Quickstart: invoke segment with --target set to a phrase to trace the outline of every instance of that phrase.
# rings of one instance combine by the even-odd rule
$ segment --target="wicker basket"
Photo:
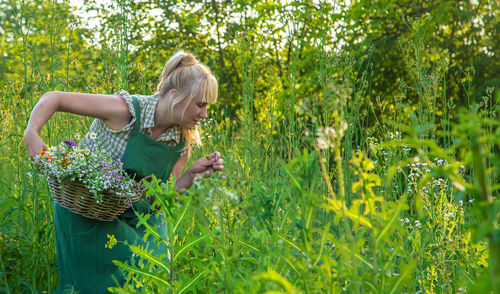
[[[104,191],[102,201],[98,204],[91,194],[82,183],[65,181],[59,182],[51,177],[48,182],[52,197],[53,197],[56,203],[68,209],[72,212],[93,219],[101,221],[112,221],[129,207],[129,201],[108,191]],[[131,202],[135,202],[141,199],[145,193],[145,189],[143,186],[141,180],[136,189],[136,193],[130,200]]]

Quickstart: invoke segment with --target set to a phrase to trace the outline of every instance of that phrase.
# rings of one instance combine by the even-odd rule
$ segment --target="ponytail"
[[[170,75],[178,68],[195,65],[198,62],[192,54],[185,53],[184,51],[179,51],[173,56],[168,60],[163,69],[160,78],[160,82],[157,87],[157,91],[160,92],[161,87],[162,83],[165,79],[167,77]]]

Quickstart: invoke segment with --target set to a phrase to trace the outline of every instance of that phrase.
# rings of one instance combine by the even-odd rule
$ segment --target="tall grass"
[[[275,88],[258,91],[256,84],[261,55],[254,43],[243,35],[240,40],[243,90],[239,97],[242,108],[237,119],[229,113],[217,114],[222,120],[206,122],[203,129],[204,145],[194,151],[192,161],[214,150],[220,151],[225,159],[225,181],[220,175],[196,181],[194,187],[174,201],[175,193],[171,187],[154,181],[149,192],[155,194],[168,228],[168,238],[156,240],[169,246],[169,261],[143,248],[129,246],[137,256],[137,263],[120,263],[128,282],[113,289],[117,292],[170,292],[233,293],[275,291],[290,293],[444,292],[451,293],[498,290],[498,199],[498,156],[493,156],[499,145],[497,113],[500,98],[489,89],[483,102],[460,112],[452,107],[446,93],[446,80],[440,64],[428,63],[429,50],[424,47],[426,20],[409,23],[416,39],[406,47],[416,56],[407,63],[414,80],[401,83],[402,93],[417,91],[419,100],[414,110],[406,97],[370,97],[370,76],[376,74],[370,68],[370,55],[364,60],[353,60],[348,54],[321,50],[315,57],[319,92],[300,108],[296,90],[301,59],[298,55],[300,43],[294,38],[289,71],[290,83],[285,97]],[[119,6],[116,43],[101,49],[89,48],[87,56],[80,58],[72,55],[71,32],[65,43],[56,42],[55,22],[49,22],[50,66],[44,67],[20,20],[16,32],[24,74],[20,81],[10,80],[2,92],[0,108],[5,115],[0,122],[1,172],[0,190],[4,196],[0,202],[0,211],[5,216],[0,223],[0,290],[7,293],[54,291],[57,280],[51,201],[46,183],[34,170],[23,148],[22,135],[32,107],[44,92],[59,89],[97,93],[111,93],[117,89],[130,87],[127,78],[130,72],[138,69],[129,60],[126,7]],[[51,145],[86,130],[91,120],[58,113],[43,130],[42,137]],[[143,78],[135,87],[152,92]],[[438,100],[445,106],[438,124]],[[21,4],[21,17],[30,17],[26,12]],[[147,228],[149,234],[155,235],[156,228]],[[81,81],[82,89],[71,87]],[[266,120],[258,119],[261,112],[265,113]],[[93,68],[100,60],[103,68]],[[383,121],[391,113],[394,120]],[[223,111],[223,105],[210,109]],[[64,76],[59,76],[59,69],[64,69]]]

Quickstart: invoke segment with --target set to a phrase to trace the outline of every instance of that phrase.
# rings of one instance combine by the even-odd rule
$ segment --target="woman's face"
[[[200,97],[196,97],[190,100],[189,102],[190,98],[186,98],[174,106],[174,119],[177,124],[187,129],[191,129],[195,127],[201,120],[207,118],[207,103]]]

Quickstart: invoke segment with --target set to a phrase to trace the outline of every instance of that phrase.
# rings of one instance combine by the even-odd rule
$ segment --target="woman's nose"
[[[205,105],[201,110],[200,116],[202,119],[206,119],[207,117],[207,108]]]

